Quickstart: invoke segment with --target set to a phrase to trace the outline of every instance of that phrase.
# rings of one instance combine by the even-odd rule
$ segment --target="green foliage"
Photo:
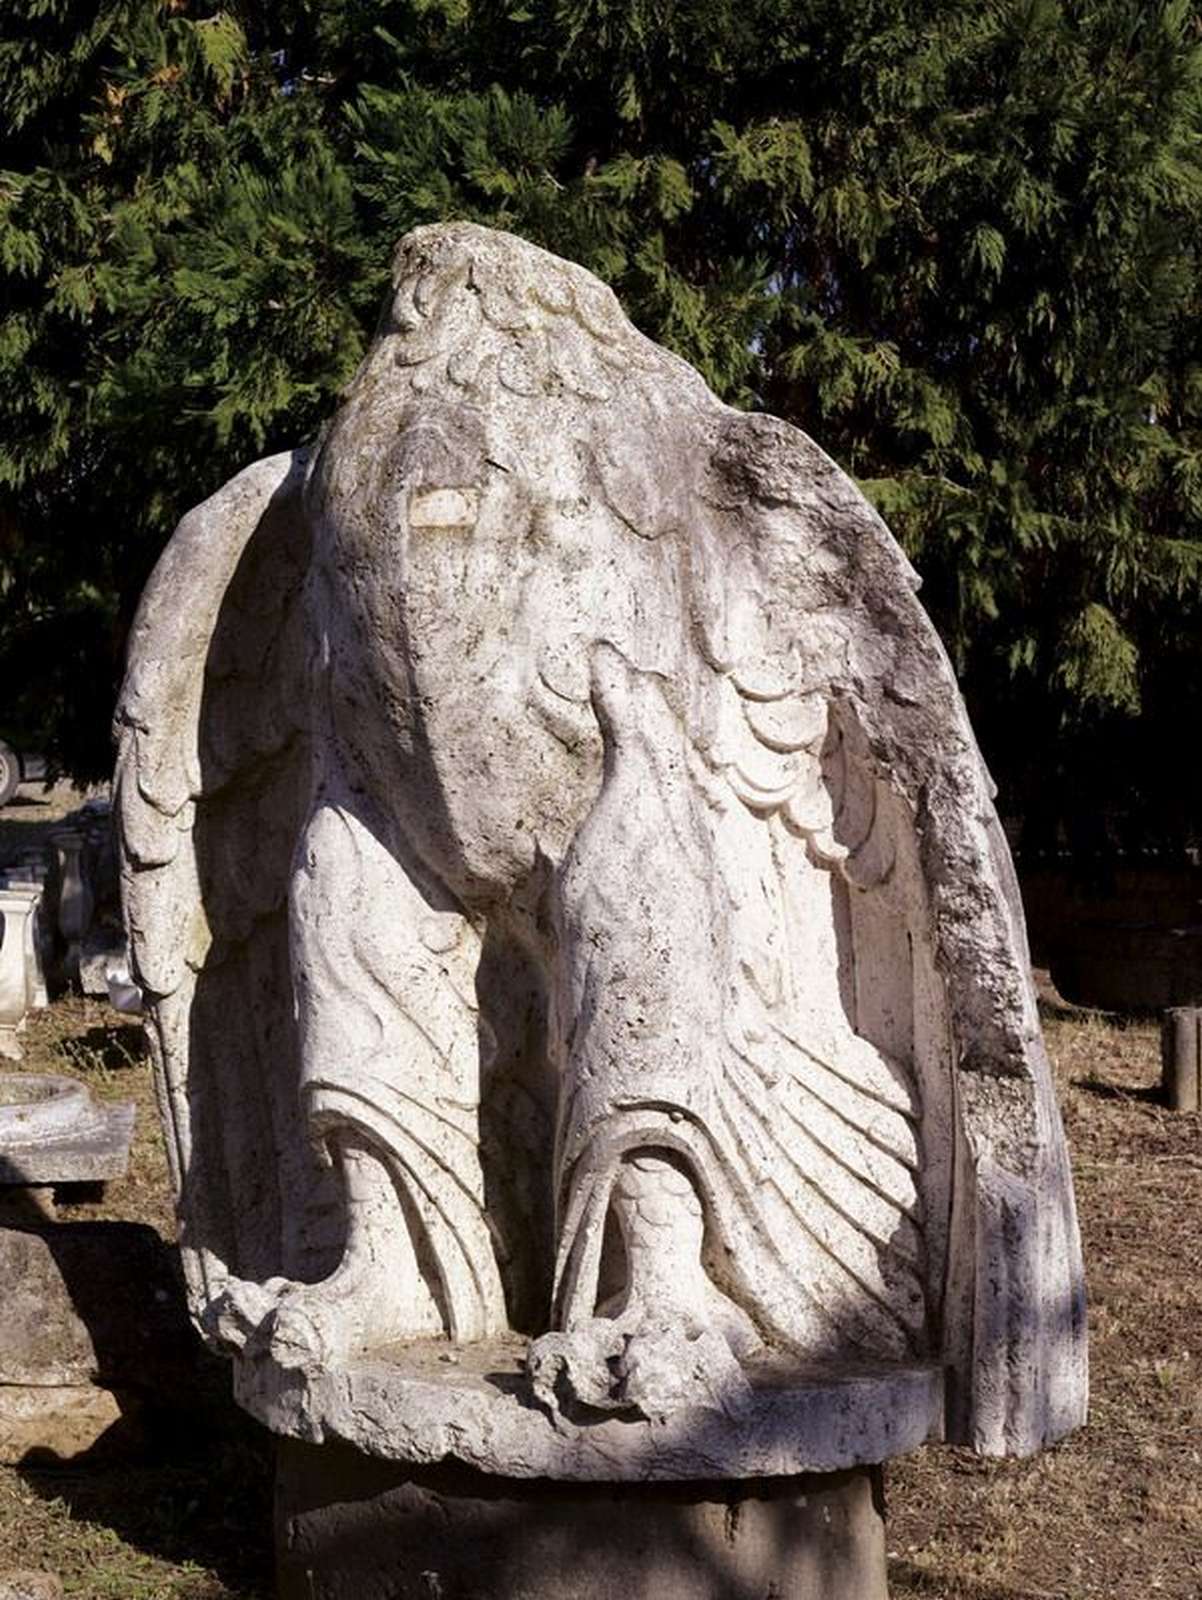
[[[1168,760],[1185,695],[1198,696],[1202,543],[1202,369],[1198,250],[1202,205],[1202,45],[1193,11],[1174,0],[990,0],[972,6],[921,0],[740,0],[342,0],[326,5],[113,0],[80,10],[61,0],[13,0],[0,27],[0,461],[0,579],[11,624],[0,646],[0,672],[13,682],[11,641],[44,664],[48,638],[89,638],[95,705],[108,701],[132,599],[178,514],[250,457],[311,434],[360,356],[396,237],[417,223],[460,216],[511,229],[581,261],[610,281],[643,329],[692,360],[731,403],[771,408],[806,428],[864,484],[924,574],[927,599],[963,680],[1007,809],[1064,821],[1089,806],[1153,835],[1197,831],[1201,819],[1182,810]],[[106,763],[102,716],[89,753],[65,718],[73,691],[60,671],[60,749],[77,770]]]
[[[108,728],[125,630],[141,585],[179,514],[252,457],[309,434],[357,363],[380,283],[377,249],[365,242],[348,171],[327,135],[321,98],[302,82],[286,94],[247,18],[213,6],[135,3],[100,5],[85,32],[78,32],[78,7],[26,0],[6,12],[0,44],[8,132],[0,189],[0,562],[5,596],[0,675],[16,689],[6,713],[27,725],[41,719],[51,752],[80,776],[98,776],[110,766]]]

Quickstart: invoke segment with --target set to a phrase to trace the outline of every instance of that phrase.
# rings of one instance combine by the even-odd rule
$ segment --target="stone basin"
[[[86,1084],[62,1075],[0,1072],[0,1184],[50,1185],[59,1183],[103,1181],[125,1173],[135,1114],[133,1102],[110,1104],[97,1101]]]
[[[23,1144],[42,1137],[54,1138],[95,1118],[96,1106],[85,1084],[63,1076],[10,1073],[0,1073],[0,1150],[12,1142]]]

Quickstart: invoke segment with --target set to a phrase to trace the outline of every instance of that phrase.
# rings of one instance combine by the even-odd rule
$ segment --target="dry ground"
[[[1198,1600],[1202,1591],[1202,1118],[1170,1113],[1159,1104],[1159,1045],[1156,1025],[1071,1013],[1056,1005],[1045,1008],[1045,1032],[1055,1068],[1073,1160],[1090,1295],[1092,1415],[1088,1427],[1031,1462],[984,1463],[960,1451],[930,1450],[893,1465],[888,1474],[892,1594],[895,1600],[1081,1600],[1088,1598]]]
[[[1089,1426],[1060,1447],[1028,1462],[983,1463],[959,1451],[930,1449],[890,1467],[888,1477],[892,1600],[1146,1600],[1198,1600],[1202,1589],[1202,1161],[1199,1117],[1171,1115],[1157,1103],[1158,1055],[1155,1026],[1067,1012],[1054,1004],[1044,1016],[1074,1157],[1091,1292],[1093,1415]],[[223,1403],[221,1372],[196,1400],[195,1426],[177,1430],[144,1465],[64,1470],[0,1469],[0,1564],[52,1567],[76,1600],[249,1600],[269,1594],[269,1459],[263,1435]],[[149,1072],[130,1022],[96,1003],[72,999],[41,1015],[30,1033],[27,1066],[73,1070],[105,1096],[135,1098],[139,1104],[138,1136],[130,1176],[69,1215],[102,1215],[150,1221],[169,1234],[171,1224]]]
[[[228,1402],[228,1378],[219,1363],[202,1365],[196,1394],[175,1397],[183,1409],[160,1419],[134,1461],[48,1469],[0,1467],[0,1568],[29,1567],[57,1571],[71,1600],[260,1600],[270,1594],[270,1453],[266,1436]],[[137,1121],[128,1176],[102,1190],[59,1191],[58,1215],[63,1222],[99,1218],[148,1223],[171,1240],[174,1228],[165,1157],[140,1025],[97,1001],[71,997],[36,1015],[23,1039],[23,1071],[66,1071],[88,1082],[99,1098],[137,1102]]]

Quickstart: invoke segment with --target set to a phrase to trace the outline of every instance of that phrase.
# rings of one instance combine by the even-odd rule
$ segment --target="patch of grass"
[[[200,1356],[195,1392],[162,1397],[163,1404],[148,1417],[145,1457],[126,1463],[102,1459],[59,1467],[0,1467],[0,1568],[44,1568],[60,1575],[68,1600],[265,1600],[271,1593],[271,1441],[267,1433],[233,1406],[226,1363]],[[134,1100],[138,1111],[128,1173],[123,1179],[100,1185],[62,1187],[55,1193],[61,1221],[114,1220],[148,1223],[169,1241],[175,1237],[175,1220],[150,1068],[141,1027],[100,1001],[70,996],[31,1016],[22,1040],[24,1060],[4,1070],[64,1073],[85,1081],[101,1100]]]
[[[176,1460],[151,1461],[141,1465],[48,1470],[0,1469],[0,1567],[24,1566],[56,1571],[73,1600],[265,1600],[271,1593],[270,1447],[252,1435],[248,1420],[244,1438],[208,1441],[203,1451],[181,1441]]]

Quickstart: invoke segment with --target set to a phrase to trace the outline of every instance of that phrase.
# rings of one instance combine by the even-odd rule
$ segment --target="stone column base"
[[[312,1446],[285,1439],[279,1443],[275,1523],[279,1600],[887,1600],[883,1503],[880,1467],[775,1479],[676,1483],[571,1483],[497,1478],[466,1467],[407,1468],[372,1459],[345,1445]]]

